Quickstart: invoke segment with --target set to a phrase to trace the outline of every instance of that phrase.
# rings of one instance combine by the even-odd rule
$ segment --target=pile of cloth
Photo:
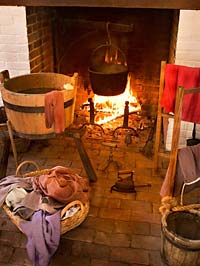
[[[29,257],[35,266],[47,266],[51,258],[57,249],[60,241],[61,220],[60,213],[62,208],[69,203],[75,200],[80,200],[83,204],[89,202],[90,196],[89,180],[81,177],[69,168],[57,166],[50,169],[44,174],[32,177],[30,176],[24,177],[13,175],[8,176],[0,180],[0,207],[5,203],[15,215],[19,216],[26,221],[20,223],[20,229],[26,234],[28,239],[27,246],[27,252]],[[74,213],[78,211],[78,207],[69,213],[70,217]],[[69,217],[67,214],[65,218]]]

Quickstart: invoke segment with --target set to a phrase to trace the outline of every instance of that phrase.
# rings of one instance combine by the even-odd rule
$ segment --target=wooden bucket
[[[191,213],[187,211],[178,211],[176,212],[172,212],[163,215],[161,225],[161,255],[163,260],[166,265],[173,266],[200,266],[200,218],[197,214]]]
[[[60,74],[52,73],[35,73],[26,75],[14,77],[5,81],[1,91],[7,117],[11,124],[15,132],[21,137],[33,139],[39,136],[42,138],[46,138],[47,135],[51,135],[55,133],[53,128],[46,128],[45,121],[44,105],[45,99],[45,93],[46,93],[52,90],[62,90],[64,97],[65,119],[65,128],[72,124],[74,117],[75,100],[76,94],[78,74],[76,72],[72,77]],[[64,88],[69,87],[69,84],[72,85],[71,90]]]

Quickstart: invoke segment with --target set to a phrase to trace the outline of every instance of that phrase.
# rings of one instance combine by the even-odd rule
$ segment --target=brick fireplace
[[[122,49],[127,58],[128,68],[131,74],[131,88],[138,101],[142,104],[142,112],[151,117],[155,117],[157,108],[160,64],[160,60],[166,60],[171,63],[178,63],[185,64],[182,58],[181,62],[181,51],[176,52],[177,39],[179,19],[179,9],[170,9],[170,7],[159,9],[159,6],[144,8],[144,6],[136,8],[123,8],[118,6],[112,7],[102,7],[97,4],[92,7],[88,7],[79,5],[75,7],[65,5],[64,7],[59,6],[47,7],[35,6],[30,4],[24,8],[27,22],[27,30],[29,62],[21,62],[16,66],[21,68],[29,63],[31,73],[43,71],[46,72],[58,72],[71,75],[74,71],[79,73],[79,86],[76,104],[76,111],[79,110],[81,105],[86,102],[88,98],[93,97],[88,72],[89,59],[94,49],[107,41],[106,27],[106,23],[109,22],[113,25],[110,31],[112,42]],[[18,48],[20,60],[24,58]],[[20,75],[20,71],[14,71],[13,75]],[[13,67],[8,64],[4,64],[8,66],[8,70]],[[5,28],[9,23],[10,20],[5,22]],[[28,69],[23,73],[29,73]],[[16,61],[15,56],[11,59]],[[16,21],[20,21],[18,16]],[[2,41],[7,36],[3,36]],[[15,17],[11,19],[15,21]]]
[[[26,7],[27,26],[29,49],[30,69],[32,73],[41,71],[45,72],[52,71],[70,75],[75,72],[79,72],[79,86],[77,94],[76,107],[77,111],[80,107],[88,98],[93,96],[93,94],[88,73],[88,68],[93,50],[108,41],[108,36],[106,30],[106,23],[110,22],[110,34],[112,43],[121,49],[126,56],[129,73],[131,73],[131,88],[136,98],[142,105],[142,110],[149,116],[155,116],[157,107],[160,66],[161,60],[166,60],[174,62],[174,53],[176,41],[179,11],[169,9],[141,9],[78,7]]]
[[[126,55],[129,69],[133,77],[131,82],[134,93],[142,103],[143,111],[151,116],[155,115],[159,82],[160,60],[167,60],[173,63],[176,40],[178,20],[178,12],[168,9],[129,9],[97,8],[106,12],[94,14],[95,8],[69,8],[33,7],[26,7],[26,12],[29,48],[30,69],[32,73],[43,71],[56,71],[66,74],[71,74],[75,71],[79,72],[80,78],[77,99],[77,110],[92,94],[87,73],[88,59],[93,49],[107,40],[103,27],[108,20],[115,25],[133,25],[133,31],[126,32],[112,31],[111,36]],[[158,211],[160,204],[159,190],[163,180],[159,177],[152,176],[153,162],[141,154],[140,149],[143,144],[143,134],[135,142],[124,144],[124,138],[113,147],[113,153],[114,159],[121,164],[122,169],[132,169],[136,172],[134,178],[136,186],[151,182],[151,187],[136,187],[136,193],[126,193],[110,192],[110,188],[116,181],[116,167],[112,163],[105,171],[111,154],[110,147],[105,145],[104,139],[99,137],[91,139],[85,134],[82,138],[97,175],[97,182],[92,183],[92,194],[90,212],[85,222],[79,227],[69,232],[62,238],[57,252],[50,265],[61,265],[65,262],[70,265],[79,265],[92,266],[103,265],[108,266],[125,265],[129,266],[134,265],[159,266],[163,265],[160,256],[160,215]],[[82,176],[87,177],[75,144],[72,139],[59,137],[48,141],[31,143],[31,149],[24,153],[20,153],[20,160],[35,160],[43,169],[58,165],[65,165],[73,168]],[[3,212],[2,217],[0,242],[1,250],[0,263],[14,265],[31,265],[27,257],[25,247],[26,240],[24,235],[19,233]],[[9,165],[7,174],[12,174],[16,171],[12,154],[9,158]],[[98,1],[89,1],[85,0],[78,3],[90,2],[114,3],[120,5],[123,1],[106,0]],[[46,2],[60,3],[68,2],[72,4],[78,1],[40,0],[40,4]],[[97,30],[99,34],[93,33],[94,25],[90,26],[92,21],[101,26]],[[162,164],[163,176],[167,166]],[[33,5],[37,1],[31,0],[28,2]],[[127,1],[125,3],[135,3],[135,0]],[[57,28],[63,22],[64,28]],[[78,22],[84,22],[78,29]],[[68,53],[66,47],[72,47]],[[100,32],[104,39],[98,37]],[[61,64],[57,64],[62,57]],[[131,136],[128,133],[126,140]],[[162,5],[168,5],[162,1]],[[11,1],[16,4],[17,0]],[[10,0],[4,2],[9,4]],[[13,239],[20,239],[14,242]]]

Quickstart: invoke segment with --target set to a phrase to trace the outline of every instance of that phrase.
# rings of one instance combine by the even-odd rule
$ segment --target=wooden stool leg
[[[12,128],[10,121],[8,119],[7,123],[8,131],[10,139],[12,149],[15,162],[16,166],[17,169],[18,166],[18,161],[16,147],[14,140]]]
[[[0,179],[6,176],[7,167],[8,163],[9,152],[10,146],[10,140],[8,136],[5,131],[1,132],[0,130]]]
[[[159,153],[160,147],[161,134],[162,122],[162,109],[160,104],[164,88],[164,74],[166,62],[164,61],[161,62],[160,80],[159,90],[158,105],[157,117],[156,130],[155,138],[154,151],[154,156],[153,163],[154,161],[153,175],[156,175],[158,170]]]

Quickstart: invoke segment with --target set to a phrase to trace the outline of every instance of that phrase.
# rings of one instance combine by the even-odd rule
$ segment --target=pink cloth
[[[176,90],[178,86],[182,86],[186,89],[190,89],[200,87],[200,68],[182,66],[167,64],[165,68],[165,86],[160,105],[165,109],[166,112],[174,112],[176,94]],[[182,120],[185,121],[197,123],[200,123],[200,93],[185,95],[183,99]]]
[[[45,94],[45,119],[46,127],[49,128],[54,127],[55,134],[56,133],[60,133],[64,132],[65,128],[65,123],[64,104],[64,97],[62,91],[55,90]]]
[[[80,177],[80,176],[70,169],[65,167],[60,166],[56,166],[48,171],[48,172],[42,175],[38,176],[33,179],[34,189],[39,191],[43,194],[63,203],[68,203],[75,200],[79,200],[84,203],[88,202],[89,200],[90,192],[90,188],[88,179]]]

